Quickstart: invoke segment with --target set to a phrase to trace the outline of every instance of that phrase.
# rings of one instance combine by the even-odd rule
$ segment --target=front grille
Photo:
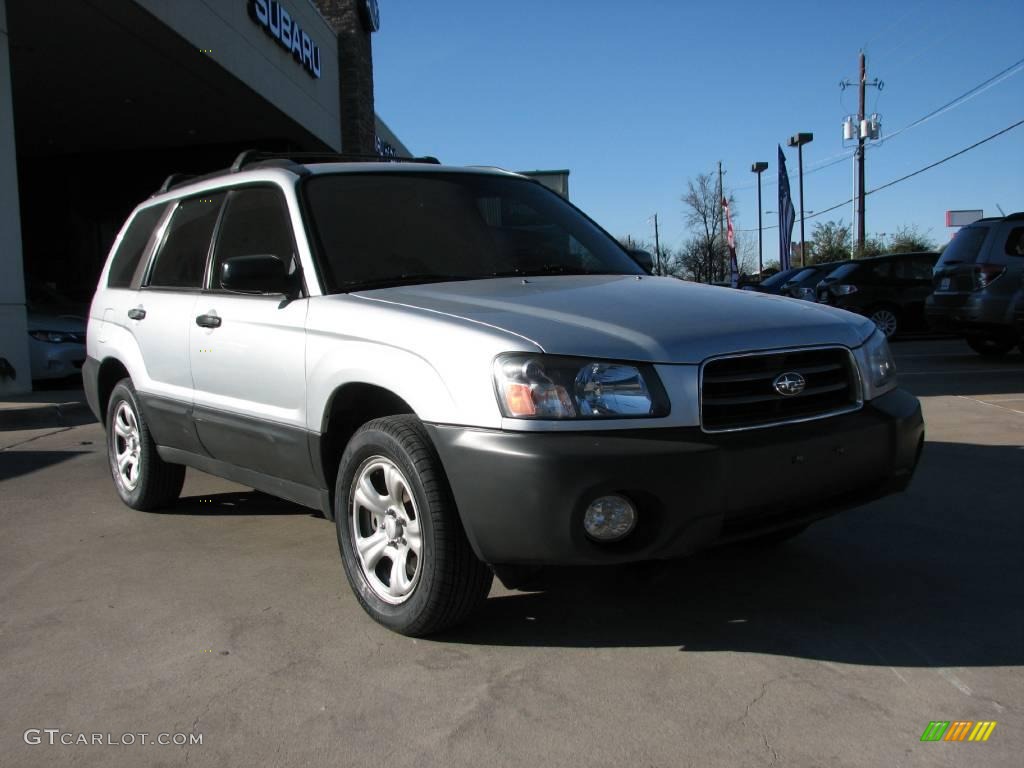
[[[749,429],[828,416],[857,409],[861,405],[859,379],[850,353],[845,347],[821,348],[760,353],[712,359],[703,365],[701,384],[701,416],[703,429],[710,432]],[[774,381],[784,373],[799,373],[805,381],[805,388],[799,394],[785,396],[775,390]]]

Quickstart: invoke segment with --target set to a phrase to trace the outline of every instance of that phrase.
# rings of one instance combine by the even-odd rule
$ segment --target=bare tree
[[[725,279],[729,273],[729,258],[724,229],[724,219],[717,181],[711,174],[700,174],[694,179],[687,180],[687,190],[681,199],[685,206],[684,220],[692,235],[684,244],[679,255],[693,279],[708,282]],[[735,199],[730,194],[729,203],[735,217]]]

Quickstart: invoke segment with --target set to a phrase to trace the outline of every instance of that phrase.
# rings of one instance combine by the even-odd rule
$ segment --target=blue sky
[[[737,228],[757,228],[756,189],[750,163],[766,159],[764,210],[776,210],[776,145],[797,131],[813,131],[816,139],[804,149],[805,170],[842,153],[841,119],[857,108],[856,88],[839,91],[839,80],[856,78],[858,50],[867,51],[869,76],[883,79],[884,90],[868,89],[868,108],[881,114],[885,137],[1024,58],[1024,5],[1020,1],[990,2],[895,1],[754,3],[745,1],[696,3],[674,0],[588,0],[496,2],[381,0],[382,29],[374,37],[376,109],[414,153],[435,154],[447,163],[497,165],[516,170],[570,168],[570,197],[614,234],[652,239],[651,214],[658,212],[664,244],[675,248],[685,236],[680,197],[689,178],[725,164],[725,187],[737,196]],[[912,223],[940,242],[950,237],[943,218],[946,209],[983,208],[987,216],[1024,209],[1024,130],[1024,125],[958,158],[867,199],[867,232],[883,234]],[[867,188],[872,188],[934,162],[1024,118],[1024,71],[1020,71],[956,108],[906,132],[867,152]],[[805,175],[806,210],[822,210],[852,196],[852,160]],[[778,254],[775,231],[765,235],[766,261]],[[794,195],[797,187],[795,150],[786,149]],[[851,220],[850,205],[818,218]]]

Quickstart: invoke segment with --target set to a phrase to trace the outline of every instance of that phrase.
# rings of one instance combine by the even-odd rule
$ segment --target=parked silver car
[[[30,339],[29,346],[31,379],[36,380],[56,380],[78,375],[86,358],[86,321],[87,307],[76,303],[60,294],[52,285],[30,280],[27,285],[27,328]]]
[[[918,401],[898,386],[888,342],[869,319],[807,302],[648,276],[604,230],[555,193],[529,178],[497,170],[446,167],[428,162],[348,163],[344,158],[271,158],[245,153],[229,171],[194,180],[172,180],[134,212],[113,247],[90,311],[85,383],[89,404],[106,428],[110,473],[122,501],[141,510],[173,504],[188,465],[320,510],[334,522],[346,577],[370,616],[396,631],[419,636],[463,620],[488,594],[494,572],[511,586],[535,564],[605,564],[682,556],[717,541],[796,534],[812,521],[907,487],[917,465],[925,431]]]
[[[965,337],[969,345],[980,354],[993,357],[1006,354],[1018,343],[1019,337],[1013,325],[1013,299],[1024,273],[1024,211],[1002,217],[983,218],[960,230],[942,254],[933,271],[933,291],[926,301],[926,316],[931,327],[937,330],[956,333]]]

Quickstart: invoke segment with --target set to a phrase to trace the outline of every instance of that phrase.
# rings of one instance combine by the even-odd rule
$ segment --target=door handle
[[[128,309],[127,315],[130,319],[135,320],[143,320],[146,316],[146,312],[144,308],[139,307]]]
[[[196,317],[196,324],[201,327],[210,328],[215,328],[220,327],[222,321],[220,317],[214,314],[203,314]]]

